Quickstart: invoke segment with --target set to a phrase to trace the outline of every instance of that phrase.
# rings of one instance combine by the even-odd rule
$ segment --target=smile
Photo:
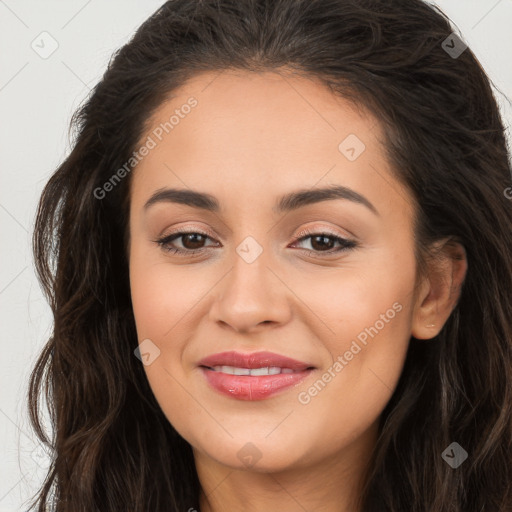
[[[220,372],[227,374],[242,376],[257,376],[270,375],[287,374],[298,373],[294,370],[289,368],[274,367],[276,366],[270,367],[255,368],[253,369],[245,368],[229,366],[215,366],[209,369]]]
[[[305,370],[293,370],[288,368],[272,367],[266,367],[250,369],[227,366],[219,366],[211,368],[202,366],[201,370],[209,387],[221,394],[239,400],[254,401],[267,399],[273,396],[297,385],[313,372],[314,368],[309,368]]]

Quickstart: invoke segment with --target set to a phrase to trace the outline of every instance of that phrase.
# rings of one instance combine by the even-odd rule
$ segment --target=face
[[[196,75],[156,112],[142,142],[149,149],[132,174],[130,220],[130,283],[138,337],[149,384],[167,419],[192,446],[196,455],[235,468],[252,467],[254,471],[282,470],[315,464],[343,454],[355,457],[375,441],[378,419],[399,380],[411,334],[415,308],[413,297],[416,275],[412,227],[413,207],[409,193],[393,178],[382,143],[384,136],[376,119],[312,80],[269,73],[226,72]],[[238,352],[238,358],[216,357],[205,362],[204,358],[225,352]],[[257,376],[268,366],[275,375]],[[176,190],[208,196],[180,195]],[[296,366],[279,355],[300,362]]]

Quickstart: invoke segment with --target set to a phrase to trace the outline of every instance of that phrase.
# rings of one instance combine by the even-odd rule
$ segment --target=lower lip
[[[215,371],[205,367],[200,367],[210,385],[219,392],[231,397],[241,400],[261,400],[274,395],[285,389],[289,388],[297,384],[307,377],[314,370],[310,369],[294,373],[260,376],[240,376],[223,373],[219,371]]]

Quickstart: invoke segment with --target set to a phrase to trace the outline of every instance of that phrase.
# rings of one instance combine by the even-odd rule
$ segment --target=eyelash
[[[350,250],[356,248],[359,244],[353,240],[340,237],[332,233],[326,232],[319,232],[304,230],[301,234],[300,238],[297,238],[293,243],[301,242],[309,238],[318,237],[325,237],[330,238],[342,245],[336,249],[331,249],[327,251],[314,251],[303,249],[303,251],[307,251],[308,256],[318,257],[322,258],[323,254],[328,255],[336,254],[341,252]],[[198,249],[185,249],[170,247],[169,244],[174,240],[186,235],[194,234],[198,234],[208,238],[212,239],[208,234],[201,231],[177,231],[160,239],[154,240],[164,251],[183,256],[189,256],[198,255],[208,249],[205,247]]]

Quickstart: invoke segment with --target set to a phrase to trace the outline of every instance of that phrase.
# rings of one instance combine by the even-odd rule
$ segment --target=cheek
[[[144,369],[156,398],[161,404],[167,400],[177,399],[166,394],[176,395],[176,390],[171,375],[176,376],[180,382],[183,378],[181,364],[182,355],[191,332],[190,315],[194,305],[204,292],[203,287],[193,279],[192,274],[183,270],[174,269],[165,261],[155,256],[156,252],[133,246],[130,261],[130,282],[132,302],[139,344],[146,343],[157,356],[152,359],[151,364],[145,364]],[[148,345],[147,339],[152,340]]]
[[[315,318],[322,320],[324,326],[321,330],[330,341],[329,345],[334,349],[339,345],[342,351],[347,340],[356,338],[361,332],[360,340],[364,341],[366,329],[377,324],[377,330],[381,333],[399,330],[404,331],[404,324],[408,325],[409,321],[407,312],[411,303],[415,273],[414,254],[399,254],[390,249],[380,248],[373,251],[368,251],[360,258],[349,259],[337,269],[330,268],[323,272],[298,273],[290,277],[292,287],[299,297],[304,297],[307,305],[314,314]]]
[[[412,267],[402,264],[400,273],[388,266],[370,266],[368,272],[347,271],[334,283],[326,278],[309,284],[308,306],[318,314],[329,329],[316,327],[316,334],[322,332],[321,343],[328,350],[333,361],[319,373],[317,380],[308,387],[302,389],[298,397],[299,407],[303,409],[305,428],[310,432],[317,432],[331,440],[332,446],[325,448],[319,436],[317,445],[322,445],[326,455],[333,446],[341,447],[356,437],[377,420],[391,397],[402,372],[409,342],[411,325],[409,316],[411,284],[414,276]]]
[[[174,267],[152,254],[134,249],[131,254],[130,269],[130,284],[133,308],[139,337],[154,337],[161,340],[173,334],[176,323],[186,321],[186,316],[205,292],[205,283],[197,279],[197,272],[184,266]]]
[[[154,394],[166,414],[171,413],[179,416],[190,397],[184,392],[182,387],[188,376],[188,372],[194,367],[192,359],[186,354],[190,347],[190,341],[198,329],[198,319],[208,317],[208,294],[218,280],[218,274],[211,271],[202,270],[192,265],[176,265],[164,260],[157,251],[145,248],[142,243],[132,247],[130,258],[130,282],[132,302],[139,344],[148,338],[157,348],[154,352],[159,354],[150,365],[143,365]]]
[[[294,289],[300,297],[307,297],[307,306],[314,312],[309,327],[329,352],[333,365],[338,361],[337,366],[330,371],[336,377],[324,376],[329,382],[324,389],[320,383],[325,400],[318,400],[316,404],[340,403],[339,393],[343,394],[342,402],[352,411],[382,409],[390,396],[401,374],[411,334],[411,304],[415,273],[414,254],[375,251],[363,265],[348,266],[333,273],[311,276],[310,281],[302,276]],[[310,394],[307,389],[304,401],[308,400]],[[315,395],[315,391],[311,390],[311,396]]]
[[[166,262],[151,263],[149,254],[137,253],[136,247],[132,252],[130,260],[130,282],[133,308],[139,344],[151,339],[153,354],[159,354],[153,357],[150,364],[144,365],[144,370],[153,393],[162,410],[169,421],[183,433],[188,433],[190,428],[188,417],[182,412],[190,409],[190,397],[184,390],[186,376],[181,363],[182,355],[189,337],[194,328],[190,323],[190,313],[194,305],[205,292],[204,285],[195,284],[191,274],[183,271],[172,270]]]

